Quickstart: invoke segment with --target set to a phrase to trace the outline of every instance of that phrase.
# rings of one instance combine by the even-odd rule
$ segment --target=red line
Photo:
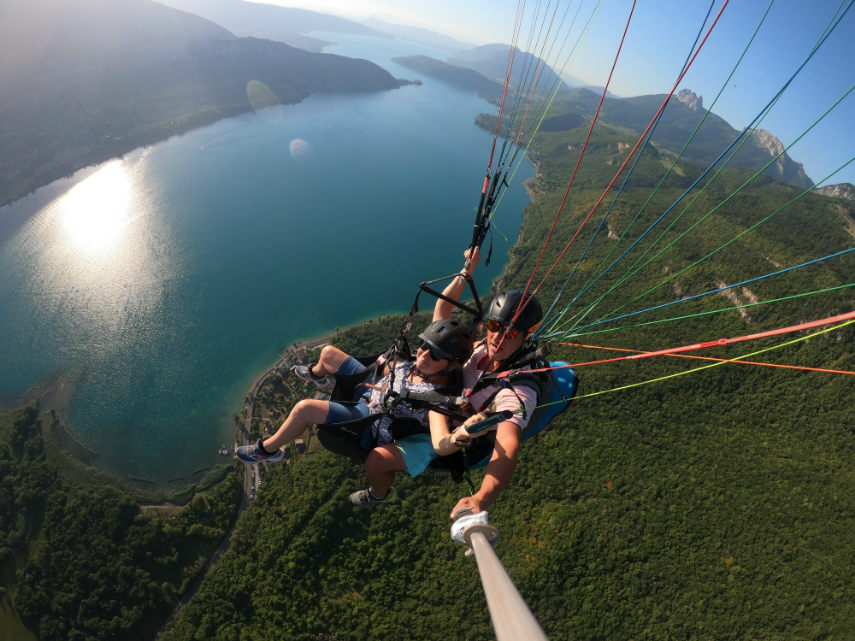
[[[855,371],[828,369],[830,368],[821,368],[762,362],[726,359],[685,354],[668,354],[672,357],[717,362],[730,362],[736,364],[750,365],[806,371],[828,373],[851,375],[855,376]],[[634,350],[622,348],[589,345],[574,343],[557,343],[560,345],[614,351],[640,353],[647,353],[642,350]],[[626,360],[618,358],[610,360]]]
[[[518,4],[516,19],[512,41],[510,46],[509,55],[504,86],[497,117],[497,123],[491,148],[490,156],[488,162],[488,175],[492,165],[504,107],[508,90],[518,37],[525,5],[525,0],[521,0]]]
[[[740,342],[790,333],[814,328],[848,320],[855,318],[855,311],[846,313],[827,318],[791,326],[744,336],[731,338],[723,338],[715,341],[711,341],[640,354],[626,357],[630,359],[636,359],[695,350],[711,347],[727,345]]]
[[[523,293],[527,293],[543,259],[546,249],[552,237],[578,171],[603,104],[629,28],[636,4],[636,0],[633,0],[622,37],[615,55],[611,69],[584,143],[571,176],[550,230],[548,234],[531,276],[525,286]],[[517,319],[526,305],[521,305],[514,315],[513,320]]]
[[[718,339],[718,340],[681,346],[662,350],[641,352],[625,356],[573,364],[568,367],[573,367],[614,362],[624,360],[637,360],[657,356],[677,354],[683,352],[725,345],[801,331],[855,319],[855,310],[849,312],[813,321],[739,337]],[[574,345],[582,347],[595,348],[600,347],[581,344],[567,343],[557,343],[561,345]],[[554,368],[543,368],[531,371],[547,371]],[[620,348],[601,348],[618,350]],[[635,350],[621,350],[625,351],[637,351]],[[844,371],[840,373],[850,373]]]
[[[527,99],[525,108],[514,144],[513,151],[515,152],[518,147],[523,134],[525,124],[535,91],[538,85],[540,75],[543,69],[546,65],[545,61],[542,57],[538,56],[538,64],[536,68],[530,92]],[[549,28],[543,41],[545,45],[549,39],[553,29],[559,5],[556,4],[552,17]]]
[[[596,203],[558,257],[552,266],[534,290],[534,294],[539,290],[563,257],[606,196],[641,144],[661,113],[665,108],[685,75],[702,49],[728,4],[730,0],[725,0],[718,14],[694,53],[683,69],[676,82],[638,141]],[[563,199],[560,208],[565,207]],[[534,272],[529,282],[529,285],[534,277]]]

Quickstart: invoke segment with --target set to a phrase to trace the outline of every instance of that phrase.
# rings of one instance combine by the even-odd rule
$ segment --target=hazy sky
[[[804,60],[838,9],[845,10],[852,0],[731,0],[699,56],[680,85],[702,96],[707,108],[723,85],[724,91],[713,110],[738,129],[745,127],[764,108]],[[707,0],[638,0],[610,90],[620,96],[669,92],[674,83],[711,5]],[[420,26],[475,44],[511,41],[519,3],[508,0],[266,0],[270,3],[301,7],[357,19],[376,17],[392,22]],[[759,126],[774,133],[787,147],[855,84],[855,8],[851,9]],[[575,42],[585,21],[593,14],[591,27],[566,73],[595,86],[604,85],[632,5],[631,0],[561,0],[557,16],[568,15],[559,33],[569,35],[567,49]],[[855,156],[855,90],[834,111],[789,150],[790,156],[803,163],[809,176],[817,182]],[[539,15],[552,14],[558,0],[528,0],[522,4],[524,20],[518,45],[522,47]],[[732,79],[727,78],[768,8],[767,18]],[[855,161],[827,182],[855,182]],[[715,0],[710,23],[725,2]],[[571,21],[578,8],[578,17],[571,29]]]

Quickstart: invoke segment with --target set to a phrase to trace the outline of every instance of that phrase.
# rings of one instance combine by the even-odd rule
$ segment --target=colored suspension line
[[[501,122],[508,91],[518,39],[525,7],[525,0],[518,0],[517,12],[511,44],[509,49],[509,53],[502,96],[500,102],[496,125],[487,170],[489,174],[494,158],[495,149],[501,128]]]
[[[496,175],[493,170],[493,162],[497,143],[501,129],[502,117],[507,96],[513,62],[520,29],[525,6],[525,0],[519,0],[512,39],[510,47],[502,95],[498,112],[496,125],[492,142],[475,223],[470,248],[480,246],[483,241],[489,227],[489,215],[492,208],[492,194],[496,188],[495,181]]]
[[[716,362],[695,368],[647,380],[585,394],[577,394],[574,398],[574,402],[580,399],[589,398],[634,388],[684,376],[727,364],[737,364],[755,356],[793,345],[855,324],[855,311],[841,316],[849,316],[850,320],[786,342],[729,359],[712,359]],[[557,367],[533,369],[528,371],[535,372],[542,372],[554,369],[571,368],[603,362],[612,362],[629,359],[633,357],[620,357],[620,358],[588,363],[583,363]],[[829,370],[816,368],[816,371],[831,373],[848,374],[855,374],[855,372],[839,370]],[[555,401],[538,405],[535,409],[547,407],[564,401]],[[636,359],[646,356],[650,353],[635,354]],[[756,363],[763,365],[769,365],[765,363]],[[804,369],[799,367],[795,369]]]
[[[571,368],[630,360],[637,360],[666,355],[680,354],[685,352],[729,345],[737,343],[782,335],[822,327],[836,323],[844,323],[841,326],[855,322],[855,310],[845,313],[821,319],[738,337],[724,338],[654,351],[647,351],[631,355],[571,364],[566,366],[531,369],[530,372],[542,372],[554,369]],[[516,372],[512,370],[501,375],[497,378],[503,378]]]
[[[537,69],[533,76],[530,72],[533,56],[526,57],[523,69],[516,82],[515,99],[507,119],[507,134],[504,138],[498,158],[497,168],[494,174],[489,180],[489,186],[485,180],[484,191],[490,193],[485,197],[482,192],[482,206],[479,206],[479,211],[483,209],[485,214],[482,220],[482,225],[485,231],[491,226],[495,207],[508,186],[507,177],[510,167],[507,161],[510,155],[512,165],[519,146],[519,141],[524,130],[525,122],[544,62],[541,56],[537,56],[538,62]],[[532,26],[529,35],[527,50],[532,48],[535,26]],[[526,106],[519,126],[516,125],[521,103]],[[513,77],[512,65],[508,70],[506,77],[508,83],[507,90]],[[559,4],[555,4],[550,29],[552,29]],[[547,6],[540,29],[541,34],[548,10]],[[548,33],[543,42],[542,48],[548,39]],[[497,122],[497,134],[501,132]],[[538,34],[538,42],[542,38]],[[517,135],[512,134],[516,129]],[[535,17],[535,24],[539,20]],[[535,14],[539,14],[538,8]],[[523,100],[527,93],[527,99]]]
[[[631,329],[707,316],[732,311],[740,311],[748,308],[793,300],[800,298],[832,292],[855,287],[855,282],[807,292],[805,292],[788,296],[712,310],[704,311],[685,315],[610,328],[606,328],[587,332],[560,332],[542,337],[548,339],[563,336],[567,338],[587,336],[617,331],[627,329]]]
[[[532,291],[533,295],[539,290],[574,242],[627,165],[629,161],[636,152],[647,134],[660,114],[664,110],[683,78],[702,49],[719,20],[730,0],[725,0],[719,12],[700,44],[683,70],[669,93],[633,148],[599,198],[546,274]],[[526,286],[525,291],[529,290],[541,261],[546,245],[544,245],[544,249]],[[561,204],[553,228],[566,202],[567,193],[569,189],[569,185]],[[522,313],[519,309],[516,316]]]
[[[716,340],[686,345],[626,356],[621,356],[583,363],[574,363],[566,367],[582,367],[586,365],[601,365],[605,363],[614,363],[618,361],[630,361],[657,356],[667,356],[673,354],[678,354],[727,345],[787,334],[803,331],[855,319],[855,310],[826,318],[790,326],[731,338],[720,338]],[[533,372],[546,371],[553,368],[547,368],[533,370]]]
[[[581,151],[575,168],[567,187],[562,204],[557,214],[538,261],[539,265],[546,247],[558,221],[562,209],[567,197],[569,190],[580,164],[592,132],[595,125],[602,105],[605,99],[611,79],[627,34],[632,17],[635,8],[636,0],[633,0],[633,3],[627,21],[609,76],[587,135],[585,143]],[[525,302],[521,300],[521,305],[519,305],[512,320],[516,320],[526,306]],[[525,292],[529,289],[527,284]],[[504,337],[499,345],[501,347]],[[730,0],[725,0],[725,4],[729,1]],[[537,265],[534,271],[537,272]],[[485,180],[485,190],[487,185]],[[482,194],[482,203],[484,198]],[[476,229],[478,224],[476,221]]]
[[[809,54],[801,64],[798,69],[794,72],[790,78],[778,92],[774,98],[770,102],[755,118],[749,126],[744,129],[719,156],[693,183],[683,194],[674,204],[672,204],[654,224],[654,225],[649,228],[648,231],[654,226],[658,224],[658,222],[662,220],[662,218],[670,212],[673,207],[677,204],[697,185],[699,181],[703,179],[706,174],[723,158],[736,143],[740,138],[744,138],[744,136],[754,124],[756,124],[757,120],[765,113],[771,108],[771,106],[775,104],[782,94],[791,83],[796,76],[812,57],[819,48],[825,41],[838,25],[843,18],[849,10],[853,4],[853,0],[849,0],[849,3],[846,8],[841,15],[840,10],[843,5],[843,3],[840,5],[834,15],[831,19],[823,32],[818,40],[814,45]],[[602,301],[602,299],[615,290],[618,286],[622,284],[631,276],[638,272],[642,268],[647,265],[651,261],[647,261],[646,263],[627,276],[626,272],[620,281],[610,288],[607,292],[600,296],[595,302],[590,305],[593,306],[597,304]],[[803,136],[818,122],[824,118],[826,114],[837,105],[849,92],[848,92],[840,99],[822,116],[805,132],[801,135]],[[601,320],[607,318],[612,314],[626,306],[626,305],[630,303],[627,303],[606,315],[601,318]],[[684,236],[686,232],[681,236],[667,247],[658,253],[657,256],[659,255],[667,249],[671,247],[678,240]],[[637,244],[641,237],[626,251],[625,251],[621,258],[633,247]],[[748,181],[743,187],[747,184],[763,171],[764,168]],[[695,202],[700,195],[697,195],[690,204],[689,207]],[[767,167],[773,163],[777,159],[774,159],[767,164]],[[714,179],[722,169],[723,167],[718,170],[713,178]],[[679,215],[681,216],[687,211],[688,207]],[[660,286],[666,282],[673,279],[673,277],[660,284]],[[695,228],[699,224],[700,220],[695,224]],[[736,194],[739,190],[733,194],[731,194],[731,197]],[[719,205],[719,207],[723,205],[725,201]],[[586,315],[591,311],[590,310],[584,314]],[[663,237],[661,236],[656,242],[657,242]],[[714,212],[712,212],[706,215],[708,216]],[[714,209],[714,211],[718,209],[718,207]],[[706,185],[709,186],[710,182]],[[791,146],[796,143],[792,143]],[[683,270],[681,273],[687,270]],[[643,236],[646,235],[647,231]],[[637,265],[638,260],[635,264]],[[675,223],[672,223],[672,227],[673,225]],[[559,261],[560,259],[562,257],[559,257]],[[633,300],[629,302],[634,302]],[[613,263],[612,267],[615,264]],[[643,295],[642,296],[646,295],[646,293]],[[742,144],[744,144],[744,140],[743,142]],[[667,229],[665,233],[667,233]],[[837,172],[832,172],[835,173]],[[824,181],[819,181],[822,182]]]
[[[817,332],[789,341],[727,360],[713,363],[685,371],[640,382],[628,384],[623,386],[576,396],[575,399],[588,398],[633,388],[649,384],[663,381],[709,369],[730,363],[736,362],[778,349],[796,344],[824,334],[838,330],[853,324],[855,320],[850,320],[839,325],[821,330]]]
[[[517,130],[516,138],[508,157],[503,157],[503,164],[513,165],[520,148],[520,142],[524,133],[525,123],[533,105],[542,72],[546,68],[552,68],[556,66],[549,61],[553,58],[552,52],[558,38],[552,38],[552,34],[561,32],[563,28],[572,3],[568,3],[557,27],[555,23],[560,3],[556,4],[550,20],[550,26],[545,37],[538,36],[537,41],[541,44],[537,55],[538,63],[535,71],[528,83],[520,80],[519,85],[520,89],[517,94],[517,104],[523,103],[522,97],[528,93],[522,118],[519,127],[509,127],[509,131]],[[582,6],[580,2],[560,49],[559,54],[563,51]],[[550,95],[554,96],[563,84],[560,73],[556,74],[553,88],[542,94],[546,96]],[[542,110],[541,122],[552,102],[551,98],[544,101],[545,105]],[[526,69],[522,75],[523,79],[529,75],[528,71],[531,65],[531,56],[526,61]],[[540,29],[542,33],[548,11],[547,7]],[[603,1],[599,0],[595,13]],[[527,85],[526,91],[522,91],[523,85]],[[514,114],[520,110],[515,107]],[[545,51],[549,44],[549,52]],[[512,118],[512,122],[516,122],[516,118]],[[567,67],[565,63],[561,68]]]
[[[613,322],[648,312],[668,307],[722,292],[737,287],[749,284],[787,273],[798,269],[816,264],[855,252],[855,247],[847,249],[780,270],[712,290],[674,301],[654,306],[624,315],[601,320],[574,329],[581,330],[600,325]]]
[[[598,304],[619,286],[626,282],[694,230],[755,180],[762,175],[763,171],[775,162],[819,123],[855,89],[854,83],[839,99],[791,143],[733,192],[667,245],[641,265],[637,265],[652,247],[661,240],[664,236],[688,210],[724,168],[719,168],[709,182],[693,199],[678,217],[621,277],[618,282],[597,299],[592,305]],[[815,189],[815,184],[778,209],[691,265],[670,276],[662,282],[635,298],[605,314],[601,319],[609,318],[613,314],[642,298],[711,257],[749,233]],[[855,160],[853,156],[849,161],[817,183],[821,184]]]
[[[539,78],[545,64],[543,57],[543,51],[549,39],[549,35],[555,25],[555,18],[560,4],[556,3],[546,36],[541,36],[549,10],[549,6],[545,9],[539,32],[535,41],[534,34],[534,24],[531,30],[526,51],[531,51],[536,47],[532,46],[533,41],[541,43],[539,53],[535,56],[531,55],[527,56],[523,69],[519,77],[515,103],[509,120],[511,124],[508,129],[509,134],[506,142],[510,140],[513,130],[518,131],[507,155],[513,156],[521,138],[533,96],[536,90]],[[517,121],[517,115],[521,108],[523,112],[519,126],[514,125]],[[534,74],[530,72],[534,57],[538,62]],[[504,166],[508,157],[503,152],[499,162]]]
[[[636,0],[633,0],[624,30],[617,50],[605,85],[596,110],[578,158],[561,202],[531,276],[525,287],[524,292],[528,292],[532,281],[541,263],[547,247],[550,241],[564,207],[571,188],[588,145],[595,125],[597,121],[623,47],[635,8]],[[524,307],[523,304],[516,312],[514,319],[518,318]]]
[[[732,362],[739,364],[769,367],[813,372],[851,375],[855,376],[855,371],[821,368],[764,362],[726,359],[687,354],[678,353],[667,355],[674,358],[678,358],[716,362]],[[644,350],[637,350],[622,348],[603,346],[590,345],[577,343],[562,343],[558,343],[558,345],[591,349],[598,349],[606,351],[629,352],[637,354],[646,354],[651,353]]]
[[[836,253],[783,270],[776,271],[753,279],[693,296],[684,298],[619,316],[611,316],[636,301],[640,300],[660,287],[670,282],[738,240],[808,194],[855,160],[854,155],[852,158],[813,186],[807,189],[764,218],[705,256],[659,283],[634,299],[616,308],[596,321],[585,325],[579,324],[605,296],[614,291],[619,283],[615,285],[584,309],[583,313],[571,319],[570,323],[576,322],[573,328],[557,331],[558,320],[554,321],[550,329],[549,336],[573,333],[598,325],[611,322],[720,292],[744,284],[757,281],[845,254],[851,250]],[[643,268],[698,225],[700,220],[695,225],[650,259],[639,269]],[[735,192],[713,210],[714,212],[736,193]],[[712,212],[709,212],[702,220],[706,219]],[[850,90],[855,89],[855,84]]]
[[[597,239],[614,207],[624,190],[654,133],[664,113],[664,110],[656,119],[655,123],[646,138],[634,161],[617,192],[608,207],[587,245],[579,257],[573,269],[544,315],[544,321],[535,336],[539,336],[551,323],[550,315],[587,255],[596,239]],[[690,49],[683,67],[688,63],[705,27],[716,1],[712,0],[704,20]],[[651,199],[688,146],[687,142],[646,202]],[[718,95],[691,135],[689,141],[693,139],[696,133],[709,114],[717,99]],[[640,215],[644,208],[643,206],[619,239],[618,245]],[[596,272],[608,258],[617,246],[617,243],[607,254],[595,271]],[[578,299],[578,295],[567,305],[572,306],[573,302]],[[735,72],[735,66],[729,77]]]
[[[585,25],[570,51],[554,83],[548,99],[540,113],[540,117],[527,142],[521,156],[517,161],[518,149],[514,152],[508,164],[512,171],[503,184],[511,183],[528,152],[549,111],[563,84],[561,76],[572,64],[580,50],[580,46],[590,31],[592,25],[602,6],[604,0],[599,0],[597,4],[587,20]],[[498,209],[507,190],[502,190],[494,207],[494,211]],[[560,50],[563,51],[569,36],[569,31]],[[581,8],[580,3],[576,16]],[[571,26],[575,23],[576,15]],[[494,213],[489,216],[493,217]]]
[[[570,307],[588,291],[619,262],[620,262],[635,245],[637,241],[625,251],[604,271],[599,271],[624,240],[629,231],[638,220],[653,198],[659,191],[664,182],[682,157],[704,123],[711,114],[713,109],[743,60],[765,21],[775,0],[771,0],[748,42],[742,51],[739,57],[711,103],[683,146],[666,171],[640,208],[630,223],[613,246],[592,273],[588,280],[566,307]],[[613,200],[601,222],[600,227],[605,223],[606,218],[611,211],[618,198],[618,193]],[[568,285],[573,274],[571,273],[558,296],[550,309],[554,308],[555,304]],[[558,320],[550,318],[542,327],[541,332]],[[639,239],[648,233],[652,227],[657,225],[658,221],[642,235]],[[577,266],[581,263],[584,256],[579,259]],[[662,236],[651,245],[655,246]],[[595,235],[600,231],[599,227]],[[594,239],[592,238],[589,248]]]

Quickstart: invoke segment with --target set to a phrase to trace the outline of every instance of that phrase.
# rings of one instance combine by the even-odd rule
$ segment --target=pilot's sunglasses
[[[502,332],[506,332],[506,337],[509,339],[515,339],[519,332],[518,328],[510,327],[494,320],[487,320],[487,330],[494,333]]]
[[[429,357],[434,361],[437,362],[446,358],[445,356],[438,353],[436,349],[431,346],[427,343],[422,343],[419,349],[428,352]]]

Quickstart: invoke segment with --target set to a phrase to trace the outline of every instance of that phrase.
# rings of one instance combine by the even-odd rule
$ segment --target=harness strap
[[[542,345],[535,348],[534,343],[529,343],[523,345],[519,350],[500,363],[494,372],[483,375],[472,389],[473,392],[493,384],[501,380],[514,376],[523,367],[545,360],[551,351],[551,346],[547,344]]]
[[[479,412],[484,410],[484,408],[489,407],[497,395],[504,389],[510,389],[517,399],[522,409],[522,417],[527,419],[527,412],[524,401],[521,398],[514,387],[512,382],[507,379],[501,379],[497,382],[498,388],[490,394],[476,411]],[[535,387],[531,385],[524,385],[533,389],[536,393],[540,393],[540,386]]]

